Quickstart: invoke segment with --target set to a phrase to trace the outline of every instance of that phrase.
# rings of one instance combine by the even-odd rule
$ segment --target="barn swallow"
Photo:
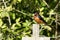
[[[38,14],[40,13],[36,11],[35,13],[34,11],[34,20],[39,24],[44,24],[52,28],[53,31],[54,28],[55,31],[55,28],[52,27],[54,26],[48,25],[48,23]]]
[[[38,12],[35,12],[34,15],[34,19],[38,24],[42,23],[47,24],[47,22],[40,16]]]

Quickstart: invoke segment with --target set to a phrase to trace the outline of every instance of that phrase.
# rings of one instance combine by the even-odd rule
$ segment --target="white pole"
[[[39,24],[33,24],[33,37],[39,37]]]

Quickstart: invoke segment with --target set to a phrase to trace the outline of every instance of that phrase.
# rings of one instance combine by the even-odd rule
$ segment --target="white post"
[[[33,37],[39,37],[39,24],[33,24],[33,30],[32,28],[33,32]]]
[[[33,35],[32,37],[23,37],[22,40],[50,40],[50,37],[39,37],[39,24],[33,24],[33,29],[32,27]]]

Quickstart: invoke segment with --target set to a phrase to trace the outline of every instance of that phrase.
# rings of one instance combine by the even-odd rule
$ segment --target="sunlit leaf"
[[[53,11],[55,10],[50,10],[50,13],[48,14],[52,15],[57,14]]]
[[[11,28],[11,29],[15,29],[15,25],[17,24],[13,24]]]
[[[12,11],[12,6],[11,5],[5,8],[5,10],[9,12],[10,11]]]
[[[0,13],[0,17],[3,18],[4,17],[8,17],[8,12],[7,12],[4,11]]]
[[[46,29],[50,31],[51,31],[51,27],[46,25],[42,25],[42,28]]]
[[[16,21],[17,24],[20,20],[20,18],[17,18]]]
[[[45,26],[47,30],[51,31],[51,27],[47,26]]]
[[[45,6],[47,5],[43,2],[41,2],[42,7],[43,6]]]
[[[0,33],[0,39],[2,40],[3,38],[3,33]]]
[[[1,27],[3,23],[2,19],[0,19],[0,27]]]
[[[15,13],[13,13],[11,14],[13,21],[15,18]]]
[[[13,3],[16,4],[17,2],[17,0],[13,0]]]
[[[18,0],[18,2],[21,2],[23,0]]]
[[[40,11],[43,11],[44,9],[44,7],[40,8]]]
[[[20,28],[21,24],[19,23],[15,24],[18,25]]]
[[[5,23],[2,27],[2,28],[6,28],[7,27]]]

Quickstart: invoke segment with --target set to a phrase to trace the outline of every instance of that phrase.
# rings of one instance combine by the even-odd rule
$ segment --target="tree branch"
[[[60,2],[59,0],[58,2],[54,9],[55,11],[57,9]]]
[[[58,24],[57,25],[58,18],[58,14],[56,12],[56,26],[55,37],[57,36],[57,32]],[[57,40],[57,38],[55,39]]]
[[[11,26],[11,20],[9,14],[8,15],[9,26]],[[7,7],[6,2],[3,1],[5,0],[2,0],[4,4],[5,8]],[[5,9],[4,11],[6,11]]]
[[[29,16],[29,15],[17,9],[13,8],[13,10],[14,10],[25,15]]]
[[[47,5],[48,8],[50,8],[50,7],[46,2],[45,0],[42,1]]]

